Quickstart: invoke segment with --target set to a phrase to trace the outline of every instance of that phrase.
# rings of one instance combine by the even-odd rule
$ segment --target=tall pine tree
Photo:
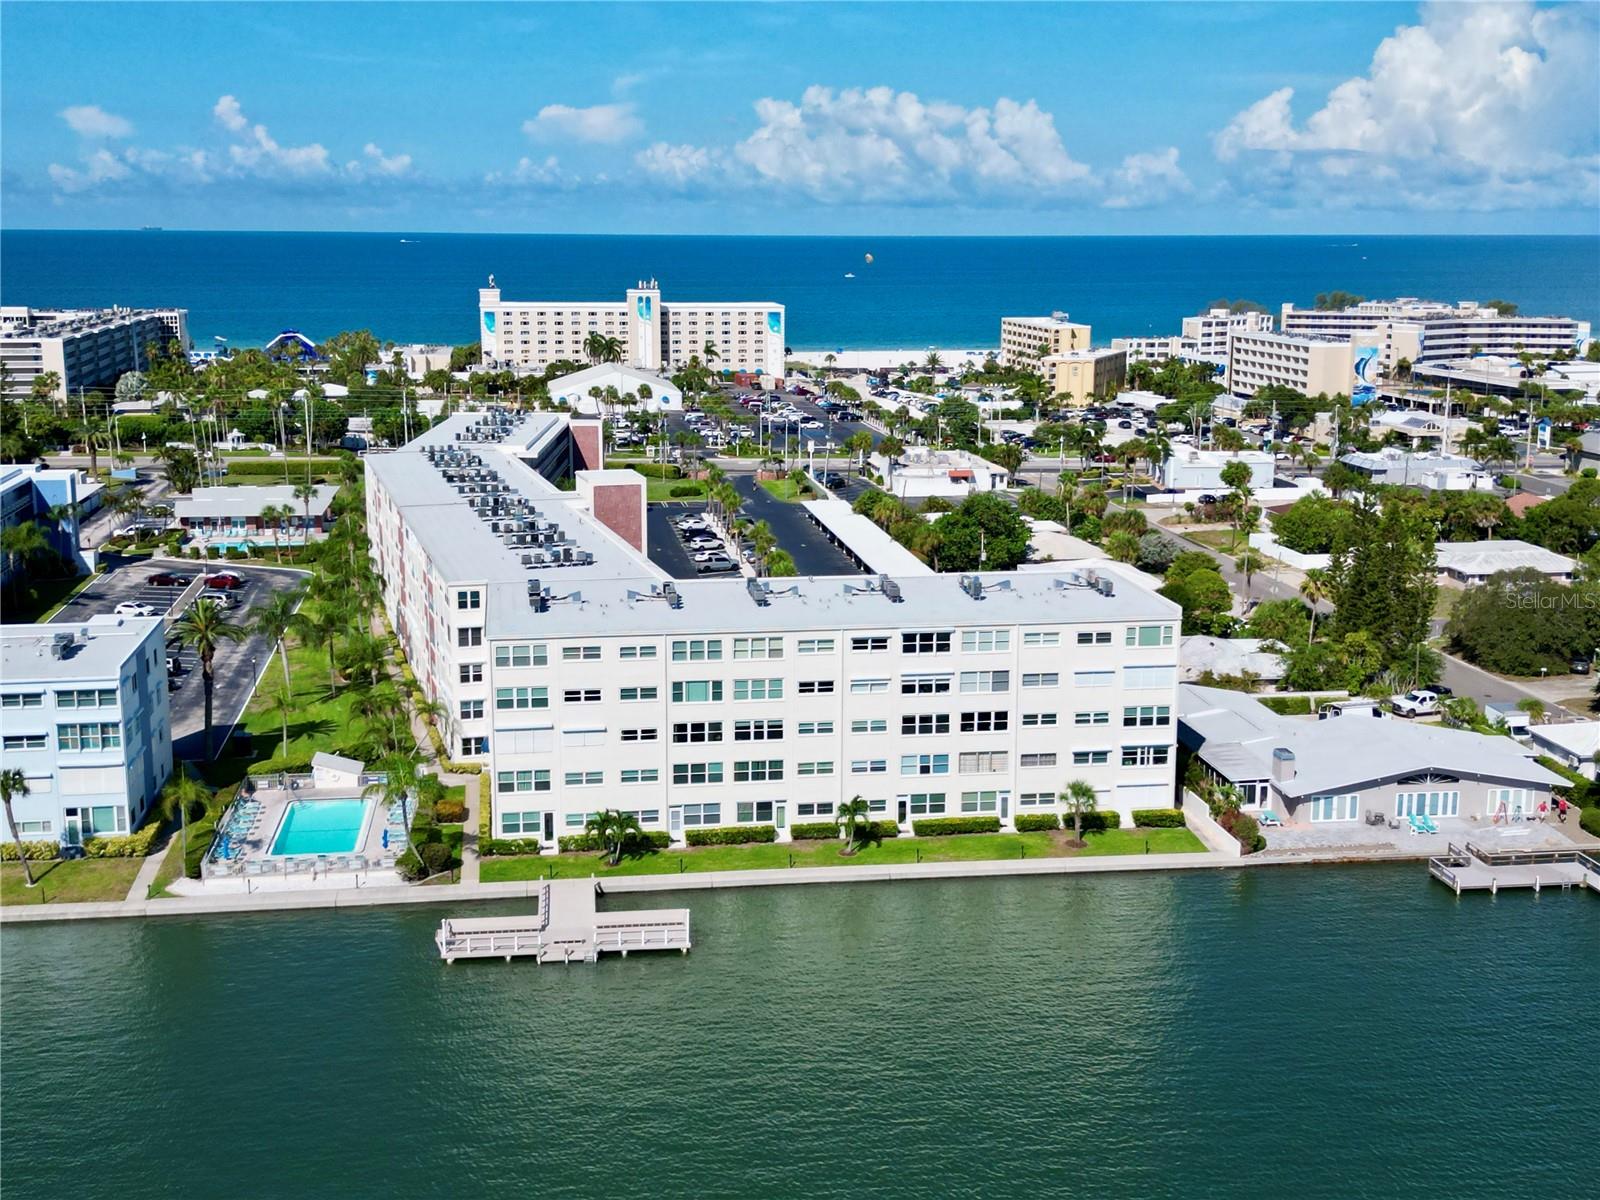
[[[1328,575],[1335,612],[1331,620],[1334,636],[1364,631],[1381,650],[1385,667],[1408,665],[1418,645],[1427,641],[1437,590],[1435,549],[1432,529],[1422,515],[1394,502],[1380,507],[1369,500],[1356,505],[1352,519],[1334,549]]]

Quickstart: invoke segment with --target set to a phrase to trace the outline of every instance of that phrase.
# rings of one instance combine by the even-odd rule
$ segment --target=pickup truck
[[[1411,717],[1425,716],[1437,714],[1440,710],[1439,696],[1431,690],[1420,689],[1390,698],[1390,705],[1396,716]]]

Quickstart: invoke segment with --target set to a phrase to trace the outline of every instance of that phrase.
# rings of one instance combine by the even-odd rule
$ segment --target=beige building
[[[491,277],[490,286],[480,290],[480,336],[484,363],[515,369],[541,370],[558,361],[586,362],[585,341],[593,334],[616,338],[623,346],[623,364],[638,370],[672,373],[697,355],[715,370],[748,371],[781,378],[784,370],[785,334],[783,305],[769,302],[662,303],[658,282],[649,279],[628,290],[623,302],[528,302],[503,300]],[[714,359],[706,354],[707,342],[716,350]]]
[[[1051,355],[1041,360],[1039,370],[1056,397],[1065,399],[1074,406],[1086,406],[1096,397],[1108,397],[1121,387],[1126,378],[1128,355],[1124,349],[1081,349]]]
[[[1469,300],[1450,305],[1411,298],[1384,301],[1366,301],[1342,310],[1301,309],[1289,302],[1282,306],[1281,321],[1283,331],[1308,336],[1351,339],[1379,348],[1381,364],[1388,370],[1402,358],[1414,363],[1464,358],[1477,354],[1513,357],[1524,351],[1539,357],[1580,350],[1591,334],[1590,323],[1565,317],[1502,315],[1493,308]]]
[[[1272,385],[1287,386],[1307,396],[1351,394],[1354,376],[1354,342],[1348,339],[1334,340],[1280,333],[1235,331],[1230,338],[1228,358],[1227,393],[1238,401],[1248,400],[1262,387]]]
[[[1087,350],[1091,343],[1091,325],[1071,323],[1067,313],[1058,311],[1047,317],[1003,317],[1001,323],[1001,365],[1007,368],[1039,371],[1041,360],[1045,357],[1077,350]]]

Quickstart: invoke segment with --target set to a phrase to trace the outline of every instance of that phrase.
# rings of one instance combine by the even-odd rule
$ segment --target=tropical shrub
[[[884,820],[868,823],[858,828],[858,842],[870,842],[900,836],[900,827],[896,822],[889,820]]]
[[[974,833],[991,833],[1000,831],[1000,822],[998,817],[986,816],[963,816],[917,820],[912,823],[915,836],[944,836]]]
[[[700,483],[674,484],[669,490],[669,496],[677,498],[699,497],[704,494],[704,488]]]
[[[693,829],[685,831],[685,839],[688,845],[695,846],[728,845],[759,843],[771,843],[776,841],[776,827],[771,825],[746,825],[704,829]]]
[[[396,869],[403,880],[414,882],[425,878],[427,874],[427,869],[415,851],[409,849],[396,861]]]
[[[1600,838],[1600,807],[1591,806],[1580,809],[1580,827],[1585,831]]]
[[[91,858],[144,857],[150,853],[150,849],[160,829],[160,822],[152,822],[131,835],[107,837],[99,836],[87,840],[83,847],[85,856]]]
[[[822,822],[814,823],[796,823],[791,828],[791,836],[797,840],[825,840],[838,838],[842,836],[840,826],[834,823]]]
[[[1121,826],[1120,813],[1114,809],[1108,809],[1080,813],[1080,826],[1083,833],[1100,832],[1117,829]],[[1070,811],[1062,814],[1062,827],[1070,831],[1073,826],[1073,817]]]
[[[599,838],[590,832],[559,837],[558,842],[560,850],[564,852],[598,852],[605,849]],[[626,848],[634,848],[643,843],[655,850],[666,849],[671,843],[670,835],[664,831],[644,831],[631,837]]]
[[[430,842],[420,847],[422,863],[428,875],[439,874],[453,867],[456,863],[451,847],[443,842]]]
[[[230,458],[227,463],[227,474],[231,476],[265,476],[272,477],[268,482],[282,479],[285,474],[285,464],[283,459],[268,459]],[[340,464],[339,459],[327,458],[315,458],[310,461],[310,471],[314,474],[337,474]],[[303,482],[307,471],[307,463],[304,457],[290,461],[290,472],[295,483]]]
[[[1019,813],[1015,819],[1016,828],[1018,832],[1053,831],[1061,828],[1060,818],[1054,813]]]
[[[1132,812],[1133,822],[1136,827],[1155,828],[1182,828],[1186,823],[1182,810],[1174,808],[1136,810]]]
[[[436,802],[434,806],[434,820],[443,823],[458,823],[466,821],[467,807],[463,801],[454,799],[444,799]]]
[[[484,856],[503,857],[534,855],[540,853],[541,845],[537,839],[499,839],[490,838],[479,840],[480,853]],[[565,842],[569,839],[561,839],[563,844],[561,848],[566,849]]]
[[[58,841],[27,841],[22,843],[23,853],[29,861],[47,861],[59,858],[61,847]],[[0,861],[18,862],[18,852],[16,844],[10,840],[0,844]]]
[[[1217,815],[1218,823],[1239,841],[1244,853],[1253,853],[1265,848],[1266,840],[1260,831],[1258,823],[1254,817],[1241,811],[1225,809]]]

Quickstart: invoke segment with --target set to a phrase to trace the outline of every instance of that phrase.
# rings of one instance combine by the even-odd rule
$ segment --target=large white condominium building
[[[448,709],[452,751],[487,768],[495,836],[553,840],[580,831],[590,812],[617,807],[677,839],[702,826],[772,824],[785,839],[793,822],[831,821],[840,801],[860,795],[878,818],[907,823],[930,815],[993,815],[1009,826],[1019,811],[1061,811],[1056,798],[1069,779],[1089,780],[1105,807],[1122,811],[1171,804],[1179,610],[1117,564],[959,577],[907,569],[901,576],[669,579],[646,558],[643,481],[631,472],[584,469],[598,461],[598,424],[560,415],[456,414],[397,452],[370,458],[367,497],[372,551],[394,627],[426,692]],[[555,485],[573,469],[575,490]]]
[[[1564,317],[1502,316],[1495,309],[1465,300],[1454,306],[1411,298],[1382,301],[1366,301],[1342,310],[1297,309],[1292,303],[1283,304],[1281,326],[1284,332],[1316,337],[1354,339],[1369,331],[1375,334],[1383,366],[1390,369],[1402,358],[1414,363],[1463,358],[1475,353],[1513,357],[1523,351],[1540,357],[1581,349],[1590,335],[1590,323]]]
[[[489,365],[540,370],[557,361],[589,362],[586,341],[593,333],[616,339],[621,344],[624,364],[639,370],[673,372],[695,355],[713,369],[752,372],[781,378],[784,371],[785,345],[784,306],[771,302],[731,302],[663,303],[656,280],[642,281],[619,302],[505,301],[491,275],[490,286],[479,290],[479,323],[483,360]],[[715,349],[715,358],[707,354],[707,343]]]
[[[1091,325],[1070,322],[1067,312],[1057,311],[1049,316],[1031,317],[1003,317],[1001,323],[1001,365],[1008,368],[1038,371],[1041,360],[1049,356],[1090,349],[1091,343]]]
[[[1307,396],[1344,394],[1353,396],[1356,388],[1354,342],[1348,338],[1338,340],[1273,332],[1236,332],[1231,336],[1227,365],[1227,393],[1237,401],[1249,400],[1263,386],[1286,386]]]
[[[1220,364],[1227,363],[1230,338],[1236,333],[1270,333],[1273,329],[1272,314],[1264,312],[1232,312],[1222,307],[1200,314],[1184,318],[1182,322],[1182,355],[1186,358]]]
[[[93,836],[120,836],[136,829],[172,771],[172,749],[162,620],[98,615],[81,624],[11,625],[0,627],[0,707],[5,767],[23,771],[29,794],[12,800],[17,832],[24,839],[79,844]]]
[[[1111,350],[1125,353],[1128,364],[1138,362],[1160,362],[1183,357],[1184,339],[1175,335],[1161,336],[1123,337],[1111,339]]]
[[[188,350],[187,309],[149,309],[43,310],[8,305],[0,309],[0,359],[5,369],[5,396],[16,397],[29,395],[38,376],[52,371],[59,381],[54,395],[61,399],[81,388],[110,388],[123,373],[144,367],[149,346],[177,340],[184,350]]]

